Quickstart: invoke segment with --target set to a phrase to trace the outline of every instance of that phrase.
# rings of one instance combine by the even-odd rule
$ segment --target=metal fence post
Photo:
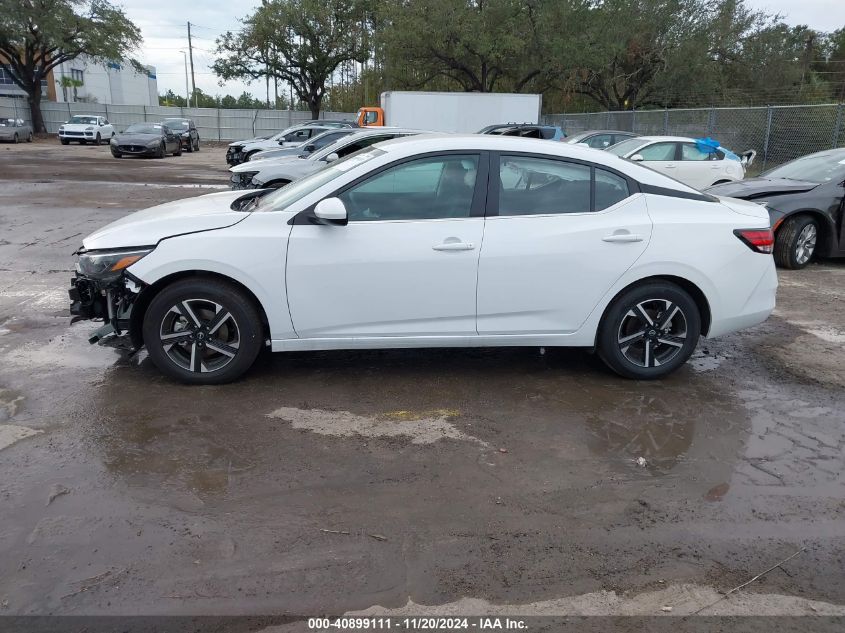
[[[68,119],[70,119],[72,115],[70,102],[67,102],[68,115]]]
[[[222,141],[221,119],[221,112],[220,108],[217,108],[217,119],[218,137],[218,141]]]
[[[631,130],[632,132],[636,132],[636,116],[637,112],[635,107],[632,111]]]
[[[707,133],[706,134],[707,137],[711,137],[714,133],[715,123],[715,109],[712,105],[708,113]]]
[[[669,125],[669,112],[668,107],[664,107],[664,127],[663,136],[668,135]]]
[[[772,118],[773,111],[772,106],[768,105],[767,108],[767,115],[766,128],[764,140],[763,155],[763,165],[762,170],[765,171],[768,158],[768,152]]]
[[[835,149],[837,147],[838,143],[839,136],[842,124],[843,112],[843,104],[839,103],[837,110],[837,116],[836,116],[831,146]]]

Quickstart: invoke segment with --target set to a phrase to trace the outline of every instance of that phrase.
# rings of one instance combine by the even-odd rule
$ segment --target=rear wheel
[[[800,215],[786,219],[775,237],[774,257],[776,264],[784,268],[793,269],[802,269],[810,262],[816,251],[819,234],[819,226],[815,219],[807,215]]]
[[[262,323],[256,306],[240,289],[228,283],[211,279],[195,278],[176,282],[162,290],[151,302],[144,317],[143,330],[144,342],[155,365],[164,373],[183,382],[194,384],[220,384],[236,380],[252,365],[263,344]]]
[[[198,136],[197,138],[194,145],[194,149],[193,151],[199,152],[200,149],[199,138]]]
[[[695,349],[700,335],[701,321],[699,310],[693,299],[683,289],[669,282],[652,282],[626,290],[611,303],[600,325],[598,339],[598,352],[603,361],[618,374],[628,378],[644,380],[661,378],[669,374],[685,363]]]

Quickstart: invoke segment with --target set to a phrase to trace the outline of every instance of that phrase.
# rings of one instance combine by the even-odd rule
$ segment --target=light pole
[[[183,50],[179,50],[183,55],[185,71],[186,96],[186,106],[190,108],[190,96],[188,78],[188,70],[187,53]]]

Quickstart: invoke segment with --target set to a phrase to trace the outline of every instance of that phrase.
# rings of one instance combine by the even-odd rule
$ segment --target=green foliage
[[[217,40],[217,60],[212,67],[222,80],[234,79],[251,80],[263,78],[280,79],[288,83],[301,101],[307,104],[314,117],[318,116],[330,77],[339,65],[350,60],[365,61],[369,55],[368,31],[365,27],[369,6],[368,0],[267,0],[243,21],[244,28],[238,33],[227,32]]]

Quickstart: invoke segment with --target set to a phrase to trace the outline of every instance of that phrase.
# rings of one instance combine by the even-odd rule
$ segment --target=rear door
[[[724,163],[721,159],[725,155],[718,152],[702,152],[693,142],[680,143],[681,157],[678,170],[679,174],[675,177],[688,185],[698,189],[703,189],[712,185],[723,177]]]
[[[643,164],[648,167],[676,179],[680,179],[678,164],[678,144],[674,142],[664,142],[656,142],[639,149],[635,154],[642,156]]]
[[[619,174],[586,163],[525,154],[503,155],[491,159],[489,206],[478,273],[478,311],[477,326],[479,334],[521,334],[566,333],[576,331],[610,288],[644,251],[651,235],[651,224],[642,194],[633,192],[628,180]]]

